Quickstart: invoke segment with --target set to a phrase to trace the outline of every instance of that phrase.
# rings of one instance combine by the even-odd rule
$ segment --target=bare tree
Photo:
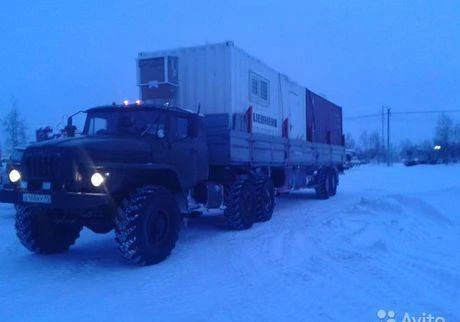
[[[453,121],[451,117],[445,114],[441,114],[438,118],[435,131],[435,136],[434,143],[440,146],[440,155],[444,162],[448,162],[451,155],[452,145],[453,147],[454,128]]]
[[[433,143],[429,140],[424,140],[421,144],[421,149],[426,150],[432,150],[433,148]]]
[[[454,139],[456,143],[460,143],[460,123],[457,123],[454,128],[454,132],[453,133]]]
[[[368,152],[370,159],[373,159],[377,161],[383,161],[381,153],[382,151],[382,146],[381,137],[377,131],[373,132],[369,135],[369,145]]]
[[[382,160],[382,151],[383,151],[381,138],[378,132],[374,131],[369,134],[367,131],[363,131],[359,138],[359,146],[357,150],[359,151],[359,156],[364,159],[370,161],[372,160],[377,161]]]
[[[454,156],[458,161],[458,159],[460,156],[460,123],[457,123],[454,128],[453,138],[454,140],[454,149],[453,154],[454,152]]]
[[[14,148],[23,145],[25,145],[27,141],[26,136],[26,129],[27,129],[25,120],[21,116],[17,106],[16,102],[13,102],[11,108],[1,120],[1,123],[3,128],[3,132],[5,136],[5,149],[7,153],[11,153]]]
[[[345,137],[345,147],[348,149],[353,149],[357,146],[356,145],[355,141],[352,135],[348,132]]]
[[[448,147],[449,144],[452,143],[454,131],[453,125],[453,121],[451,117],[445,114],[441,114],[438,119],[437,122],[435,133],[435,143],[441,145]]]
[[[401,141],[400,146],[400,157],[403,159],[413,159],[417,148],[409,139],[404,139],[406,140]]]
[[[367,150],[369,147],[369,137],[367,132],[366,130],[362,132],[359,139],[361,149],[363,150]]]

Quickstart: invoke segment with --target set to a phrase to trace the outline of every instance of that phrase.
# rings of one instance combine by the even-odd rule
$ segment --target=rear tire
[[[255,207],[255,222],[264,222],[270,220],[272,217],[274,209],[276,204],[275,199],[275,190],[274,185],[270,177],[263,175],[258,174],[254,175],[255,189],[256,196]]]
[[[229,187],[228,194],[226,197],[226,207],[224,214],[228,227],[235,230],[243,230],[251,228],[256,218],[256,213],[254,207],[254,187],[249,177],[245,176],[236,179],[233,184]]]
[[[338,182],[338,174],[335,172],[337,171],[331,171],[330,174],[330,196],[335,196],[337,192]]]
[[[21,243],[30,251],[41,254],[50,254],[65,252],[70,246],[74,244],[79,235],[83,227],[79,224],[67,224],[55,223],[53,215],[50,210],[31,206],[19,205],[15,208],[17,209],[15,226],[17,235]]]
[[[317,180],[318,182],[316,187],[315,188],[317,197],[324,200],[328,199],[330,195],[330,189],[331,191],[330,184],[330,171],[323,169],[321,170],[320,170],[317,176]]]
[[[140,265],[149,265],[158,263],[166,259],[174,248],[178,239],[181,219],[180,212],[174,197],[168,190],[160,186],[146,186],[138,189],[127,198],[124,201],[116,218],[115,229],[115,239],[118,251],[127,262]]]

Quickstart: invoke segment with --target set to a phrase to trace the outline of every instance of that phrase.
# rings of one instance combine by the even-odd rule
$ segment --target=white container
[[[162,102],[167,101],[174,105],[196,111],[200,107],[200,112],[205,114],[222,113],[228,113],[231,118],[235,113],[240,114],[246,113],[249,107],[253,106],[253,132],[281,136],[283,122],[287,117],[289,126],[289,138],[296,139],[306,139],[305,89],[288,78],[235,46],[233,42],[226,42],[216,44],[139,53],[138,60],[138,83],[140,87],[141,97],[144,101]],[[157,58],[156,64],[163,69],[160,73],[147,71],[146,63]]]

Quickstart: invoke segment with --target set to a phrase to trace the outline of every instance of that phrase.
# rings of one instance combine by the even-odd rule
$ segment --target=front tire
[[[149,265],[158,263],[166,259],[174,248],[178,239],[181,218],[179,209],[173,195],[166,189],[160,186],[146,186],[138,189],[127,198],[123,203],[116,218],[115,229],[115,239],[118,251],[127,262],[140,265]]]
[[[51,210],[35,207],[23,205],[19,205],[15,208],[17,209],[15,226],[17,236],[22,244],[30,251],[41,254],[50,254],[65,252],[70,246],[74,244],[80,233],[82,226],[78,224],[59,224],[55,222]]]

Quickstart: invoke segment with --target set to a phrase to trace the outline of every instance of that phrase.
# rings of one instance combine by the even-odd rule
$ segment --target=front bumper
[[[50,208],[65,209],[86,209],[95,208],[112,204],[113,201],[110,195],[105,193],[92,193],[58,192],[42,191],[32,192],[22,191],[15,189],[10,189],[3,186],[0,190],[0,203],[36,205]],[[50,203],[32,202],[23,202],[23,193],[50,196]]]

